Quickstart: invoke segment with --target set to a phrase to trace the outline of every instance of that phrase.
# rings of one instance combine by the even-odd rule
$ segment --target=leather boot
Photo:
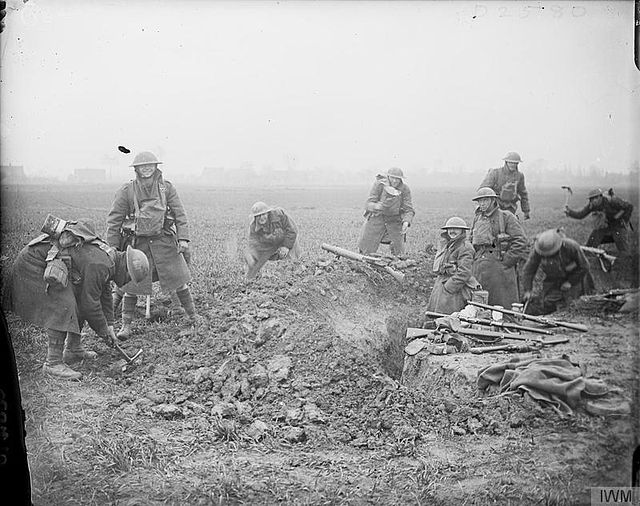
[[[182,306],[179,298],[176,292],[172,291],[170,295],[171,299],[171,303],[167,313],[171,316],[180,316],[185,314],[185,310]]]
[[[69,364],[83,360],[95,360],[97,357],[97,352],[86,350],[82,343],[80,334],[68,332],[63,354],[63,362]]]
[[[63,349],[66,333],[49,329],[48,331],[48,344],[47,357],[43,366],[43,372],[48,375],[63,379],[74,380],[79,380],[83,375],[79,372],[75,371],[62,362],[62,357]]]
[[[129,322],[125,322],[123,317],[123,324],[120,330],[117,332],[116,337],[120,340],[125,341],[131,337],[131,323]]]
[[[136,304],[137,300],[137,296],[125,293],[123,299],[122,320],[123,324],[121,328],[115,336],[120,340],[125,341],[131,337],[131,323],[133,319]]]

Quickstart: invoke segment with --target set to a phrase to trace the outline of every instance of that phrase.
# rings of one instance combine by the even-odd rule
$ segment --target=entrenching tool
[[[563,185],[564,186],[561,186],[562,189],[567,191],[566,198],[565,197],[564,207],[568,206],[569,201],[571,197],[573,194],[571,187]]]
[[[136,358],[141,355],[143,350],[141,349],[132,357],[130,357],[120,345],[116,342],[114,342],[114,346],[127,361],[129,364],[133,363]]]
[[[391,267],[391,259],[383,257],[371,256],[356,253],[337,246],[330,245],[326,243],[322,243],[321,248],[338,256],[361,262],[369,265],[375,268],[382,270],[391,275],[394,279],[400,283],[404,281],[405,274]]]
[[[557,327],[563,327],[583,332],[587,332],[588,328],[586,325],[574,323],[560,321],[542,317],[530,315],[489,305],[470,300],[468,300],[467,303],[478,307],[507,314],[529,320],[543,325]]]
[[[146,297],[145,316],[146,319],[150,319],[151,317],[150,307],[151,301],[151,295],[147,295]]]

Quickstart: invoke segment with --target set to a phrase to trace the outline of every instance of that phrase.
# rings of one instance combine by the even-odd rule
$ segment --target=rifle
[[[557,339],[542,341],[538,341],[534,343],[524,344],[509,344],[481,347],[474,347],[469,349],[470,353],[478,354],[489,353],[497,351],[507,351],[511,352],[522,353],[534,351],[538,351],[542,347],[548,345],[552,345],[564,343],[570,341],[566,338],[555,338]]]
[[[458,316],[456,317],[460,320],[472,324],[489,326],[493,326],[505,329],[509,329],[526,331],[543,334],[552,335],[553,333],[549,330],[525,326],[508,322],[494,321],[485,319],[468,317]],[[430,311],[426,311],[426,316],[437,318],[451,316],[444,314]]]
[[[397,281],[401,283],[403,282],[405,275],[401,272],[394,269],[389,265],[391,261],[389,258],[369,256],[353,252],[349,250],[324,243],[320,247],[325,250],[333,253],[338,256],[347,258],[368,264],[378,269],[382,269],[393,277]]]
[[[542,343],[551,342],[553,341],[545,341],[541,336],[536,336],[513,334],[491,331],[482,329],[462,328],[454,329],[453,332],[471,337],[484,342],[496,342],[505,339],[517,340],[521,341]],[[405,336],[408,339],[428,336],[434,332],[433,330],[413,328],[407,328]]]
[[[588,328],[586,325],[574,323],[558,321],[543,317],[530,315],[493,306],[470,300],[466,303],[479,307],[515,316],[529,320],[543,325],[557,327],[564,327],[583,332],[587,332]]]
[[[607,254],[606,250],[585,246],[580,246],[581,250],[585,252],[590,253],[597,255],[601,267],[604,272],[608,272],[612,268],[617,257]],[[608,267],[605,263],[604,260],[608,261]]]

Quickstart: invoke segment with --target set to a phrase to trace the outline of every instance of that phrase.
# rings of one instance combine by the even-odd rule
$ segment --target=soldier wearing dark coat
[[[523,173],[518,170],[518,164],[522,161],[520,155],[515,152],[509,152],[504,159],[505,164],[501,167],[490,169],[479,187],[487,187],[492,189],[498,197],[498,204],[501,209],[509,211],[516,215],[518,201],[520,201],[520,206],[526,220],[530,218],[530,209],[528,193],[525,183],[525,177]]]
[[[411,192],[404,180],[403,171],[398,168],[390,168],[385,175],[378,175],[370,191],[367,201],[364,215],[366,219],[359,242],[358,247],[361,254],[369,255],[376,252],[381,242],[385,239],[390,245],[392,255],[402,255],[404,251],[404,239],[407,231],[415,214],[412,203]]]
[[[298,259],[299,253],[298,230],[292,218],[281,208],[268,206],[265,202],[257,202],[252,206],[251,215],[251,220],[249,228],[249,240],[245,251],[246,271],[246,279],[254,279],[260,270],[267,261],[275,261],[287,258]]]
[[[433,270],[437,275],[426,310],[449,314],[462,310],[466,305],[466,301],[471,299],[473,289],[477,288],[478,282],[472,275],[472,270],[474,255],[474,248],[468,240],[466,235],[469,228],[463,219],[458,217],[451,217],[442,228],[442,243],[434,260]]]
[[[629,222],[633,209],[633,205],[617,196],[607,196],[599,189],[594,189],[588,193],[588,204],[580,210],[575,211],[566,206],[564,211],[567,216],[577,219],[582,219],[591,213],[595,218],[595,226],[587,241],[586,246],[597,248],[600,244],[614,242],[620,254],[627,254],[629,250]]]
[[[557,229],[550,229],[539,234],[536,238],[528,259],[523,268],[523,301],[530,301],[527,312],[533,315],[550,313],[568,305],[571,301],[591,291],[593,287],[589,264],[579,244],[575,241],[562,235]],[[534,279],[539,269],[544,275],[541,293],[536,295],[532,292]]]
[[[500,305],[506,308],[510,308],[512,303],[520,301],[517,273],[517,267],[519,262],[527,257],[527,240],[522,226],[513,213],[498,208],[496,193],[490,188],[480,188],[473,200],[479,202],[471,228],[470,241],[475,250],[474,261],[472,272],[484,289],[489,292],[488,301],[490,305]]]
[[[122,327],[116,336],[123,340],[131,336],[131,327],[138,295],[152,295],[152,282],[159,281],[161,289],[166,293],[176,291],[177,296],[189,319],[190,324],[195,325],[198,318],[188,283],[192,280],[186,259],[190,258],[188,220],[183,206],[174,186],[163,178],[162,172],[157,167],[161,163],[152,152],[142,152],[137,154],[131,166],[135,168],[136,178],[122,186],[116,193],[112,206],[107,218],[107,240],[109,245],[121,249],[127,244],[131,244],[145,253],[149,261],[150,269],[149,275],[145,281],[135,286],[129,285],[124,287],[124,295],[122,303]]]
[[[85,223],[58,221],[65,224],[55,235],[44,234],[33,240],[20,251],[13,265],[10,292],[10,307],[19,317],[48,330],[48,351],[43,370],[47,374],[66,379],[80,379],[82,375],[67,365],[83,359],[92,359],[96,357],[95,352],[85,350],[81,342],[81,330],[85,322],[102,338],[109,344],[114,338],[111,280],[121,287],[131,281],[131,274],[137,280],[144,278],[148,271],[148,262],[142,252],[130,248],[125,252],[119,252],[109,246],[96,235],[92,227]]]

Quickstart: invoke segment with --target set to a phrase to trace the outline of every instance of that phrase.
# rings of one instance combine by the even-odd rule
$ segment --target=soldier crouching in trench
[[[474,254],[474,249],[467,237],[468,227],[463,219],[458,217],[451,217],[442,228],[442,243],[434,259],[433,270],[438,276],[434,284],[429,300],[427,310],[449,314],[462,310],[466,305],[466,301],[471,299],[472,290],[478,287],[478,282],[472,275],[472,270]]]
[[[152,282],[159,281],[163,292],[175,291],[179,300],[187,315],[190,325],[195,326],[199,324],[200,318],[197,314],[188,284],[191,280],[191,275],[186,261],[189,257],[189,233],[187,217],[175,187],[168,181],[164,180],[162,173],[157,167],[161,163],[152,152],[141,152],[136,155],[132,164],[136,174],[136,178],[122,186],[116,193],[112,206],[107,218],[107,241],[113,248],[124,249],[127,244],[131,244],[145,253],[149,261],[150,269],[149,275],[145,281],[137,285],[128,285],[123,288],[124,294],[122,301],[122,327],[116,336],[121,340],[127,340],[131,334],[131,327],[138,295],[152,295]],[[123,239],[123,231],[127,223],[132,221],[133,225],[131,232]]]
[[[84,350],[80,333],[85,322],[110,346],[115,340],[111,287],[111,280],[119,286],[145,279],[150,266],[144,253],[130,247],[124,252],[116,251],[99,238],[90,222],[66,222],[50,216],[60,227],[54,235],[45,233],[33,240],[20,251],[12,267],[12,278],[9,292],[9,307],[24,320],[46,329],[48,337],[47,357],[43,366],[43,373],[63,379],[78,380],[83,375],[67,365],[86,359],[96,359],[96,352]]]
[[[591,277],[589,264],[579,244],[575,241],[566,237],[556,229],[549,229],[539,234],[535,239],[533,247],[523,269],[523,302],[529,301],[527,313],[533,315],[541,315],[550,313],[565,307],[573,300],[593,290],[593,282]],[[539,268],[544,274],[541,293],[537,294],[532,293],[534,279]]]
[[[249,237],[248,243],[244,254],[246,265],[245,277],[249,280],[254,279],[267,261],[275,261],[287,258],[298,259],[300,254],[297,228],[291,217],[281,208],[274,208],[263,202],[255,202],[252,207],[250,216]]]

